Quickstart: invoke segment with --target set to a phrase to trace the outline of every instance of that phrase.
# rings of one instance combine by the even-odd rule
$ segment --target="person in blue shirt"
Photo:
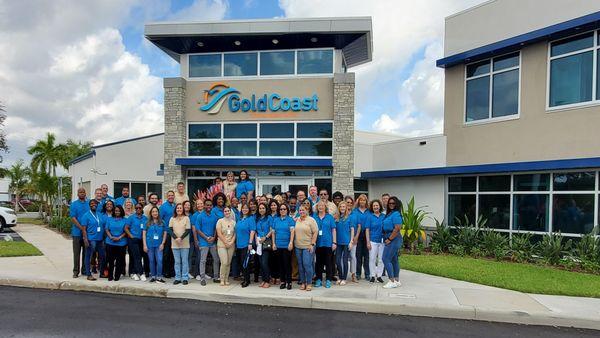
[[[401,286],[399,279],[400,266],[398,261],[399,257],[399,250],[402,248],[403,242],[401,231],[403,221],[401,213],[401,204],[399,200],[396,196],[392,196],[388,200],[386,211],[386,215],[383,221],[383,227],[384,249],[382,258],[389,281],[383,287],[387,289],[395,288]]]
[[[105,258],[104,254],[103,235],[104,233],[101,220],[102,216],[97,210],[97,201],[92,199],[89,203],[89,210],[82,216],[80,224],[85,228],[85,232],[84,232],[86,244],[85,265],[85,273],[87,276],[87,280],[94,281],[97,279],[92,275],[91,266],[91,261],[95,253],[97,253],[100,261],[100,266],[102,266]]]
[[[287,205],[283,204],[279,206],[279,215],[273,219],[272,225],[274,242],[274,248],[279,265],[279,269],[281,277],[281,282],[280,289],[292,290],[291,278],[292,270],[292,254],[294,239],[294,232],[295,222],[289,215],[289,209]]]
[[[307,198],[311,203],[311,207],[315,208],[314,207],[320,200],[318,193],[318,188],[314,185],[309,187],[309,194]]]
[[[117,282],[120,278],[123,271],[125,271],[125,257],[127,241],[126,238],[127,235],[125,231],[126,221],[124,217],[124,209],[120,206],[116,206],[114,210],[114,217],[111,217],[106,220],[106,224],[105,231],[106,237],[105,241],[108,264],[108,280],[112,282],[113,278]]]
[[[278,259],[276,255],[276,250],[273,250],[273,255],[269,255],[269,267],[270,273],[273,279],[271,283],[275,285],[280,284],[281,272],[279,268],[280,266],[278,262]],[[268,205],[268,210],[269,216],[272,222],[279,216],[279,203],[273,199],[267,202],[260,202]]]
[[[219,277],[220,261],[215,243],[217,239],[215,230],[219,217],[213,212],[212,201],[208,199],[203,203],[204,207],[204,211],[198,215],[195,221],[194,234],[196,237],[200,252],[199,274],[202,287],[206,285],[206,264],[208,253],[211,255],[213,262],[213,283],[220,283]]]
[[[243,281],[241,285],[244,288],[250,285],[250,262],[252,254],[252,247],[256,230],[255,218],[250,213],[249,205],[245,204],[241,208],[241,216],[239,220],[238,219],[235,226],[236,244],[236,253],[242,265]]]
[[[131,197],[129,193],[129,188],[127,187],[123,187],[122,190],[122,196],[115,199],[115,204],[117,205],[124,206],[126,200],[131,200],[132,204],[135,206],[137,202],[136,201],[136,200]]]
[[[168,236],[165,245],[165,250],[163,250],[163,276],[167,278],[174,277],[175,273],[174,264],[174,258],[172,250],[172,243],[171,236]],[[168,226],[171,218],[172,218],[175,210],[175,202],[174,204],[175,195],[174,191],[171,190],[167,192],[167,198],[165,202],[159,208],[160,212],[160,216],[166,228],[165,228],[170,234],[170,230]]]
[[[238,199],[234,196],[230,199],[230,206],[236,218],[236,220],[240,218],[240,212],[239,208],[240,204]],[[252,211],[251,209],[251,214],[253,214]]]
[[[72,201],[70,206],[71,230],[73,254],[73,278],[77,278],[81,272],[83,276],[85,273],[85,268],[84,266],[85,256],[84,228],[80,223],[83,215],[89,211],[89,202],[86,197],[86,192],[84,188],[79,188],[77,191],[78,199]]]
[[[106,201],[110,200],[114,202],[114,198],[110,195],[108,193],[108,185],[106,184],[102,184],[100,188],[102,192],[102,200],[103,204],[107,202]]]
[[[224,216],[223,210],[226,205],[226,196],[222,193],[220,192],[214,195],[212,200],[213,204],[213,208],[212,212],[216,214],[218,218],[223,218]]]
[[[315,287],[321,287],[323,270],[325,269],[326,274],[325,285],[326,288],[330,288],[333,277],[333,268],[332,263],[333,251],[335,251],[337,246],[336,235],[336,228],[335,219],[327,211],[327,205],[325,201],[321,201],[317,203],[317,211],[313,218],[315,219],[318,227],[318,235],[317,239],[315,271],[316,278],[315,283]]]
[[[152,206],[148,214],[149,214],[150,218],[143,232],[143,239],[144,251],[148,254],[150,267],[150,274],[151,278],[149,282],[165,283],[162,277],[162,263],[164,246],[167,236],[166,228],[160,216],[160,212],[158,207]]]
[[[243,194],[245,194],[248,201],[252,199],[253,199],[255,189],[253,184],[249,177],[248,172],[245,170],[241,170],[239,176],[239,182],[237,183],[236,190],[236,196],[239,200]]]
[[[267,204],[259,204],[257,209],[256,218],[256,232],[257,242],[261,245],[260,258],[260,270],[262,281],[259,287],[266,288],[270,288],[270,279],[269,258],[273,253],[271,249],[266,249],[263,243],[270,237],[272,242],[272,219],[267,212]]]
[[[128,247],[130,251],[130,261],[129,263],[132,267],[133,279],[137,281],[141,280],[144,281],[146,280],[143,269],[142,262],[142,254],[143,250],[142,235],[148,220],[146,216],[143,213],[143,207],[140,203],[135,206],[135,214],[128,216],[125,229],[128,239]]]
[[[192,234],[193,246],[190,247],[192,254],[190,255],[192,258],[189,264],[191,272],[192,277],[201,282],[201,278],[199,273],[200,257],[200,249],[196,234],[196,223],[199,216],[203,211],[204,207],[204,203],[202,199],[198,198],[195,202],[195,211],[190,217],[190,221],[192,228]]]
[[[383,272],[383,264],[382,259],[384,246],[383,241],[383,220],[386,216],[382,212],[383,209],[379,200],[372,200],[370,207],[370,215],[366,218],[365,225],[365,234],[367,241],[367,247],[369,251],[369,263],[371,275],[370,283],[374,283],[376,281],[382,283],[384,282],[382,278]]]
[[[343,202],[339,202],[346,204],[349,214],[349,218],[351,226],[354,230],[354,235],[350,238],[349,253],[349,258],[350,262],[349,267],[349,272],[351,276],[351,281],[358,284],[358,280],[356,275],[357,269],[357,260],[356,255],[358,239],[355,217],[354,208],[354,199],[351,195],[344,196]]]
[[[356,231],[354,240],[356,245],[356,279],[360,280],[362,271],[364,268],[364,278],[369,281],[371,274],[369,264],[369,251],[367,247],[367,241],[365,234],[365,224],[366,220],[370,214],[368,200],[366,194],[360,194],[356,200],[352,218],[354,223],[355,231]]]
[[[336,225],[337,248],[335,252],[336,254],[336,261],[339,279],[337,284],[342,286],[346,285],[346,281],[348,274],[349,249],[353,247],[351,239],[354,237],[354,229],[347,204],[344,202],[340,202],[338,206],[338,211]]]

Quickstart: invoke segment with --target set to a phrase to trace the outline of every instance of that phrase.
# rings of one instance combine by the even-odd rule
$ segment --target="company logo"
[[[269,111],[276,112],[283,112],[318,111],[318,96],[315,94],[308,97],[283,97],[276,93],[258,95],[254,94],[247,98],[242,97],[239,90],[235,88],[219,82],[212,85],[209,89],[204,91],[203,100],[198,102],[202,104],[199,109],[210,114],[217,114],[221,109],[223,105],[227,102],[228,108],[231,112],[265,112]]]

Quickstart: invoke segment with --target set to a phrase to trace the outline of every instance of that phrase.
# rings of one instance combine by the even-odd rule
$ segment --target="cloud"
[[[218,0],[196,0],[188,7],[184,8],[169,16],[169,19],[175,21],[196,21],[215,20],[222,19],[225,15],[229,6],[228,1]]]

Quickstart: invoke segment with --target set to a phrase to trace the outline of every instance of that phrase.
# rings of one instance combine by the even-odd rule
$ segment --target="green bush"
[[[452,233],[450,229],[444,222],[445,221],[440,222],[439,220],[435,219],[436,226],[436,230],[431,236],[431,241],[432,251],[434,250],[434,246],[441,252],[447,252],[450,245],[454,243],[454,238]]]
[[[529,233],[519,233],[512,236],[510,251],[510,255],[512,260],[523,263],[531,260],[535,247],[532,243],[533,234]]]
[[[56,229],[60,232],[67,234],[69,234],[71,229],[71,221],[69,217],[52,217],[50,221],[49,226]]]
[[[484,255],[488,257],[495,257],[496,259],[500,259],[505,257],[509,250],[509,243],[508,238],[501,233],[488,229],[484,229],[481,233],[479,245]]]
[[[547,234],[543,236],[542,240],[537,247],[538,249],[538,253],[541,258],[545,263],[553,265],[558,265],[563,257],[568,254],[572,243],[571,239],[567,241],[563,244],[563,237],[560,232],[556,234]]]
[[[456,244],[452,244],[449,248],[449,253],[453,254],[454,255],[463,257],[466,253],[464,247],[460,245]]]
[[[478,246],[480,232],[479,228],[484,227],[486,222],[484,218],[480,217],[477,222],[478,227],[470,223],[470,222],[466,214],[463,220],[456,218],[456,223],[458,227],[455,243],[463,248],[466,254],[470,255],[473,249]]]
[[[587,234],[582,236],[580,240],[575,242],[572,249],[572,255],[576,258],[583,261],[584,260],[592,262],[597,261],[599,257],[600,243],[600,238],[596,238],[594,234]]]

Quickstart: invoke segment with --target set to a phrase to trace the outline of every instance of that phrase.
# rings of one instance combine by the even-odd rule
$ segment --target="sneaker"
[[[331,288],[331,282],[330,280],[326,280],[325,287],[326,288]]]
[[[314,286],[317,287],[317,288],[322,286],[322,281],[319,279],[317,279]]]
[[[165,284],[165,280],[163,278],[159,278],[157,281],[158,283]]]
[[[74,273],[73,276],[73,278],[78,278],[79,275],[76,273]]]
[[[213,278],[209,275],[207,274],[206,274],[205,276],[206,277],[204,278],[209,280]],[[219,278],[214,278],[217,279]]]
[[[202,286],[206,286],[206,280],[202,279],[200,282],[200,283]]]
[[[181,281],[177,280],[176,279],[173,283],[173,285],[177,285],[181,283]]]
[[[390,289],[398,287],[396,283],[392,281],[388,281],[383,287],[385,289]]]
[[[347,284],[346,280],[341,280],[339,285],[342,286],[346,285]]]
[[[89,275],[88,277],[87,275],[87,280],[90,281],[94,281],[98,280],[91,275]]]
[[[185,280],[181,283],[184,285],[188,285],[188,280]]]
[[[384,281],[381,277],[377,277],[377,282],[382,283],[384,283]]]
[[[213,283],[220,283],[220,279],[216,278],[214,278],[213,281]],[[207,277],[207,279],[211,279],[209,278]]]
[[[146,281],[147,279],[145,275],[143,274],[141,275],[140,276],[140,280],[142,281]]]
[[[136,281],[140,281],[140,277],[136,274],[133,275],[133,280]]]
[[[149,281],[149,283],[152,283],[158,281],[153,277],[151,277]]]
[[[137,275],[134,274],[130,274],[129,276],[130,278],[135,280],[135,276]]]
[[[402,285],[400,281],[396,281],[395,283],[397,287],[401,287]]]
[[[370,282],[371,283],[375,283],[375,277],[371,277]]]
[[[202,281],[203,280],[201,276],[199,275],[197,275],[196,278],[197,281]]]

